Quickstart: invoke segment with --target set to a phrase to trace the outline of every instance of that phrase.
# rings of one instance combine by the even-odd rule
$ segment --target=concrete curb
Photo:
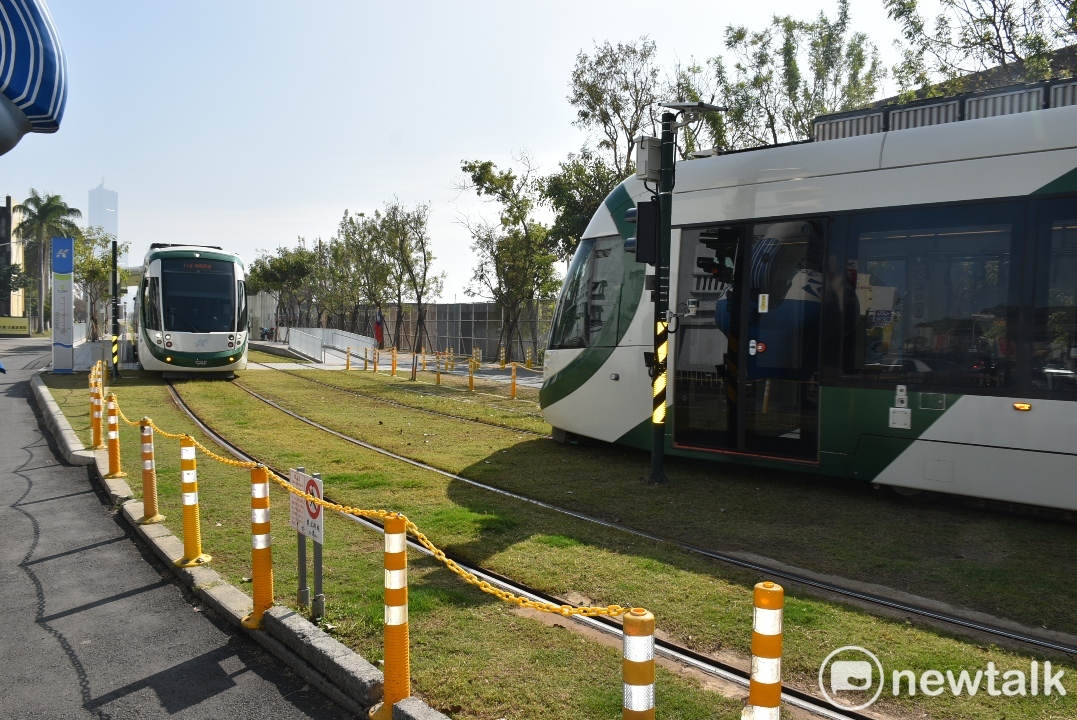
[[[102,484],[114,504],[120,506],[123,517],[162,562],[169,566],[203,601],[229,623],[243,630],[258,643],[348,712],[365,718],[369,708],[382,700],[383,673],[359,655],[289,608],[276,605],[265,613],[262,630],[247,630],[240,621],[253,609],[253,600],[244,592],[228,583],[211,567],[177,568],[174,563],[183,556],[183,542],[162,524],[143,525],[144,505],[133,499],[130,487],[121,479],[106,479],[108,460],[107,451],[85,450],[39,376],[35,375],[31,381],[33,396],[46,418],[46,423],[68,460],[74,464],[95,465]],[[447,716],[431,708],[417,698],[411,697],[394,705],[393,720],[450,720]]]
[[[90,465],[94,463],[94,456],[92,451],[85,450],[81,442],[76,436],[69,423],[38,374],[31,376],[30,384],[33,397],[37,406],[41,411],[47,426],[54,437],[65,460],[73,465]]]

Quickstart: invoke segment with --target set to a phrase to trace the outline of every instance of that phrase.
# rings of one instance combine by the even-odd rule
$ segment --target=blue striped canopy
[[[0,0],[0,93],[25,115],[31,132],[52,133],[58,130],[65,108],[67,92],[66,60],[51,16],[43,0]]]

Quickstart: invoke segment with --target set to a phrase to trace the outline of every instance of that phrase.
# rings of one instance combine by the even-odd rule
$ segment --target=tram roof
[[[677,163],[676,194],[715,188],[732,187],[823,176],[1073,148],[1077,147],[1077,105],[1039,111],[1005,115],[834,139],[758,148],[752,151],[723,154]]]

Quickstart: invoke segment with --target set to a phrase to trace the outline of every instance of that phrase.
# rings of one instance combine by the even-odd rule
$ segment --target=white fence
[[[319,363],[324,363],[324,352],[322,339],[307,332],[305,332],[292,328],[289,333],[288,337],[289,349],[294,351]]]
[[[329,328],[295,328],[292,332],[299,332],[320,338],[324,346],[344,351],[350,346],[354,352],[360,351],[364,348],[376,348],[376,341],[372,338],[341,330]]]
[[[87,335],[88,323],[76,322],[73,325],[73,346],[86,341]]]

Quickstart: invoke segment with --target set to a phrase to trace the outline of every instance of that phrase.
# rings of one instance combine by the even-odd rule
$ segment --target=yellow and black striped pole
[[[154,524],[162,521],[166,518],[159,513],[155,465],[152,421],[147,416],[140,421],[141,441],[142,473],[144,514],[139,524]]]
[[[666,395],[668,377],[667,371],[668,343],[668,323],[664,320],[658,320],[655,324],[654,357],[652,367],[652,444],[650,482],[663,484],[666,480],[664,470]]]
[[[392,720],[394,704],[410,696],[410,663],[407,584],[406,518],[394,513],[385,518],[384,525],[385,540],[384,561],[384,666],[383,701],[369,712],[371,720]]]
[[[267,468],[262,464],[251,468],[252,553],[252,581],[253,609],[251,614],[242,619],[242,624],[249,629],[257,629],[261,627],[263,614],[273,605],[274,587],[272,556],[272,543],[270,521],[270,500]]]
[[[206,564],[212,557],[202,552],[200,525],[200,518],[195,447],[194,438],[185,435],[181,440],[181,494],[182,500],[184,557],[176,561],[178,567],[190,567]]]
[[[119,377],[119,337],[115,329],[112,338],[112,363],[116,377]]]

